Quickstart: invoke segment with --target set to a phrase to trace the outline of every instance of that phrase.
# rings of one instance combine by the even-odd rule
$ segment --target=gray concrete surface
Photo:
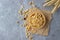
[[[18,11],[21,5],[21,4],[25,5],[25,8],[29,8],[28,2],[30,1],[28,0],[23,0],[25,1],[21,0],[0,0],[0,40],[27,40],[25,36],[25,30],[24,32],[25,28],[21,27],[21,25],[19,25],[15,22],[20,19],[16,18],[18,17]],[[60,9],[58,9],[58,10],[53,16],[53,20],[51,22],[49,35],[47,37],[43,36],[34,35],[34,40],[60,40]],[[42,6],[45,0],[34,0],[34,1],[38,8],[39,7],[41,9],[48,9],[46,10],[50,9],[49,10],[53,8],[49,7],[47,8],[43,8]],[[20,20],[20,24],[23,24],[23,21]],[[21,14],[20,17],[22,18]]]

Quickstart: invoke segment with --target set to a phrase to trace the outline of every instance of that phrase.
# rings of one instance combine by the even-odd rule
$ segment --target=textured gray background
[[[28,1],[24,0],[25,1],[21,0],[0,0],[0,40],[27,40],[25,36],[25,30],[24,32],[25,28],[21,27],[18,27],[22,25],[19,25],[15,22],[20,19],[16,18],[18,17],[18,11],[21,5],[21,4],[25,5],[25,8],[29,8],[26,6],[29,6],[28,3],[30,1],[26,0]],[[34,40],[60,40],[60,9],[58,9],[58,10],[53,16],[53,20],[51,22],[50,28],[50,32],[48,36],[46,37],[42,36],[34,35]],[[41,9],[48,9],[46,10],[50,9],[48,10],[53,9],[51,7],[43,8],[42,6],[45,0],[34,0],[34,1],[38,8],[39,7]],[[20,20],[20,24],[23,24],[23,21]],[[21,18],[22,18],[21,14],[20,17]]]

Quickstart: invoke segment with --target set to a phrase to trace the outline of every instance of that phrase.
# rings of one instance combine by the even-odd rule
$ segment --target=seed
[[[26,20],[26,18],[23,19]]]

